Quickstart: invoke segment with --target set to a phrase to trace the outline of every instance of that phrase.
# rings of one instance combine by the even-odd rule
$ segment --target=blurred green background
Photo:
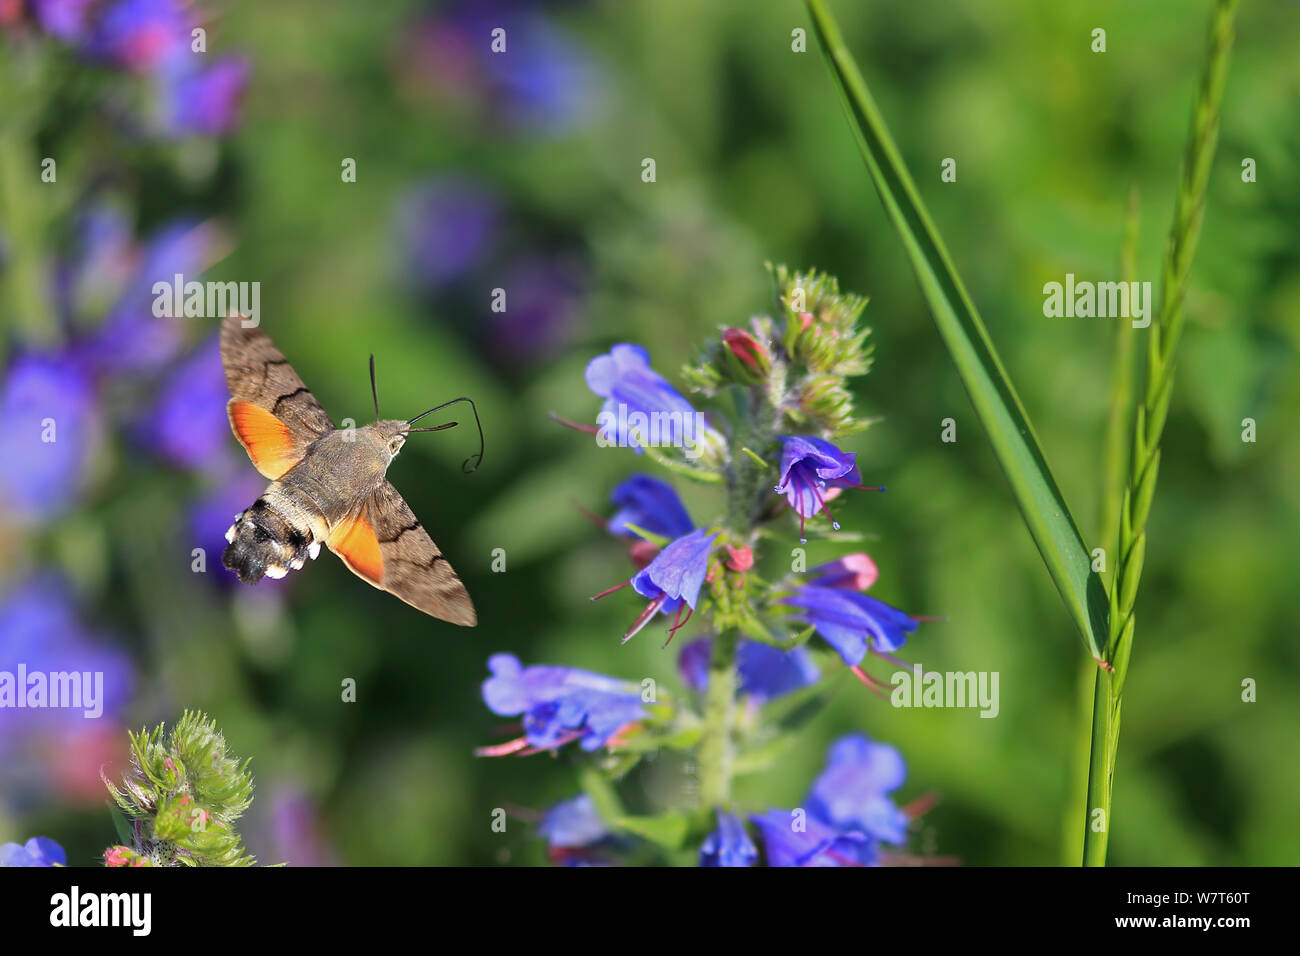
[[[882,572],[872,594],[915,613],[947,616],[919,630],[903,655],[934,670],[1000,672],[1001,714],[987,721],[974,710],[895,710],[848,681],[779,767],[738,781],[738,799],[754,809],[797,804],[835,736],[856,728],[902,749],[910,773],[900,799],[939,793],[920,838],[924,849],[980,865],[1060,863],[1070,849],[1091,672],[872,191],[801,3],[667,0],[478,6],[243,1],[220,5],[212,34],[252,64],[240,129],[229,138],[119,156],[114,189],[134,203],[141,234],[180,212],[219,224],[229,249],[204,278],[261,281],[262,323],[335,419],[370,420],[366,356],[376,354],[381,411],[406,416],[463,393],[478,401],[488,439],[484,467],[467,477],[458,468],[475,443],[466,427],[413,440],[389,473],[464,578],[482,619],[472,632],[428,619],[324,558],[272,595],[228,587],[191,571],[187,510],[215,478],[162,465],[119,436],[100,445],[82,503],[56,520],[0,532],[2,589],[37,566],[57,566],[73,580],[82,619],[114,632],[138,671],[126,725],[173,721],[186,706],[211,713],[258,780],[245,840],[262,861],[424,864],[542,863],[546,854],[526,821],[576,789],[573,757],[484,760],[473,749],[502,738],[478,691],[495,651],[675,686],[675,655],[653,633],[619,646],[636,606],[624,597],[587,601],[625,574],[623,550],[583,520],[575,504],[607,514],[609,489],[643,461],[550,423],[548,411],[590,422],[599,404],[582,383],[585,362],[617,341],[640,341],[669,378],[717,328],[771,308],[764,260],[827,270],[866,296],[877,364],[856,388],[863,411],[879,421],[846,444],[886,496],[849,496],[836,517],[862,533]],[[1300,858],[1299,694],[1300,443],[1296,439],[1300,264],[1300,3],[1243,3],[1151,527],[1115,784],[1112,864],[1295,864]],[[1157,280],[1210,5],[1180,0],[1093,3],[1087,11],[1028,0],[859,0],[832,5],[1018,390],[1089,544],[1100,540],[1101,451],[1116,322],[1042,317],[1045,281],[1116,279],[1129,189],[1141,195],[1140,279]],[[0,804],[0,840],[48,833],[88,864],[113,837],[99,797],[49,786],[46,797]],[[452,197],[471,194],[496,211],[490,240],[455,278],[434,280],[416,260],[469,240],[428,235]],[[71,124],[97,103],[95,84],[66,78],[41,141],[91,151]],[[496,67],[481,54],[484,24],[505,27],[518,67]],[[513,324],[489,309],[498,286],[534,310]],[[722,505],[708,489],[683,488],[694,515],[706,519]],[[666,760],[636,777],[648,793],[674,785]],[[493,808],[512,810],[506,834],[492,832]],[[1107,53],[1091,53],[1091,29],[1107,29]],[[340,681],[357,679],[357,703],[340,702]],[[957,443],[940,442],[941,419],[957,420]],[[957,182],[939,182],[943,158],[957,159]],[[808,29],[808,53],[792,52],[792,29]],[[1257,160],[1258,183],[1241,182],[1242,158]],[[340,182],[342,158],[356,158],[356,183]],[[1258,681],[1258,702],[1241,702],[1242,679]],[[1258,442],[1240,440],[1245,417],[1258,422]],[[641,181],[643,158],[656,160],[657,182]],[[507,572],[490,571],[495,548],[506,549]]]

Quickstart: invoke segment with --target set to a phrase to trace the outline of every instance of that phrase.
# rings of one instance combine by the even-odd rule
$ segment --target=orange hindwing
[[[302,447],[295,439],[286,424],[270,412],[250,402],[233,399],[227,405],[228,415],[234,433],[247,452],[253,464],[262,475],[273,480],[281,477],[302,459]]]
[[[353,572],[377,587],[383,587],[384,564],[376,534],[372,526],[363,514],[359,512],[356,516],[341,523],[334,528],[327,541],[329,548],[341,558]]]

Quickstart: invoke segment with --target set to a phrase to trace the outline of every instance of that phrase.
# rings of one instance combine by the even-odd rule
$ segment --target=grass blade
[[[805,0],[875,186],[890,221],[897,230],[942,337],[1012,489],[1027,526],[1060,593],[1093,658],[1100,658],[1108,636],[1108,600],[1100,578],[1091,571],[1090,555],[1047,464],[1031,424],[975,308],[923,204],[882,117],[834,22],[822,0]]]

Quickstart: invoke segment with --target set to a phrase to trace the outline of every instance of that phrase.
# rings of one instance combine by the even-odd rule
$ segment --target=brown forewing
[[[302,450],[319,436],[333,429],[332,421],[270,338],[258,328],[243,328],[241,316],[233,313],[222,322],[220,337],[220,349],[227,384],[233,399],[255,403],[285,423]]]

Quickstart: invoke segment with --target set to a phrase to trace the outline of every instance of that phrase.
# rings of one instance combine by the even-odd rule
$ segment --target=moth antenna
[[[379,422],[379,413],[377,395],[375,361],[374,353],[371,353],[369,359],[370,379],[372,387],[372,396],[374,404],[375,416],[375,421]]]
[[[477,453],[467,458],[462,464],[462,469],[466,474],[471,473],[481,466],[485,448],[484,434],[475,403],[469,397],[461,397],[441,404],[422,413],[409,420],[406,424],[412,425],[430,414],[460,402],[465,402],[469,404],[473,412],[480,440],[480,448]],[[409,432],[416,432],[437,431],[454,426],[456,421],[443,425],[425,428],[410,428]]]

